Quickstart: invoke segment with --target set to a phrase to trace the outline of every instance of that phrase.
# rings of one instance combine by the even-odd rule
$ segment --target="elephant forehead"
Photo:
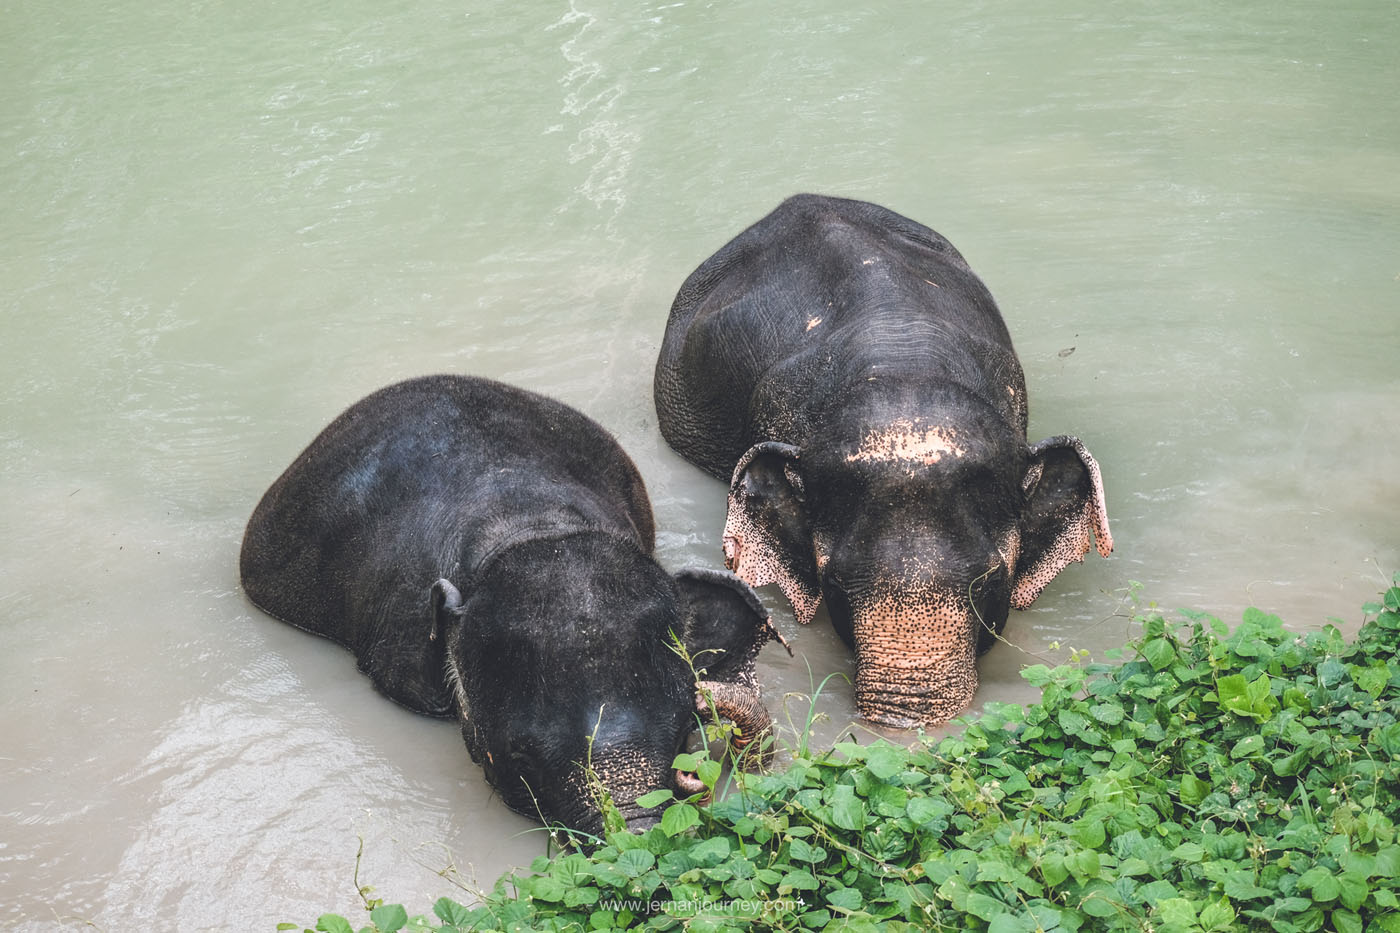
[[[911,464],[931,465],[940,462],[945,456],[963,457],[967,450],[960,441],[956,430],[943,425],[927,425],[911,419],[898,419],[884,426],[872,430],[865,435],[856,451],[845,458],[848,463],[901,462]]]

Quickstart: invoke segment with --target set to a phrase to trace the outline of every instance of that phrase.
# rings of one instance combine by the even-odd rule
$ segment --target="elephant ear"
[[[463,656],[449,651],[448,632],[465,624],[467,619],[464,600],[458,589],[447,578],[440,578],[432,586],[430,592],[430,609],[432,620],[428,651],[429,662],[439,672],[445,671],[446,690],[450,705],[441,715],[450,716],[455,714],[462,727],[462,734],[472,761],[480,764],[485,756],[489,760],[486,743],[478,724],[471,714],[472,710],[461,667]],[[462,652],[461,639],[457,640],[457,651]]]
[[[730,683],[749,689],[757,690],[756,659],[761,649],[769,640],[777,640],[787,648],[787,643],[778,632],[769,614],[750,587],[734,574],[714,570],[688,569],[676,574],[675,579],[684,608],[684,630],[680,636],[697,670],[705,670],[705,681]]]
[[[731,481],[723,540],[726,566],[754,588],[776,582],[791,604],[798,622],[805,625],[812,620],[821,597],[800,464],[800,448],[779,442],[761,442],[750,449],[738,461]]]
[[[1030,448],[1031,462],[1022,483],[1027,496],[1020,529],[1020,546],[1010,604],[1017,609],[1027,608],[1054,577],[1071,562],[1082,561],[1094,538],[1101,556],[1108,557],[1113,548],[1099,466],[1077,437],[1062,435],[1041,441]]]
[[[416,612],[411,620],[380,621],[361,633],[359,642],[352,645],[359,667],[379,691],[392,700],[415,712],[442,718],[451,717],[454,709],[452,694],[444,674],[445,640],[439,632],[444,616],[443,602],[458,593],[449,581],[439,580],[431,586],[426,619]],[[404,583],[405,589],[416,584]]]
[[[445,578],[440,578],[430,587],[430,607],[431,625],[427,645],[423,646],[426,667],[439,672],[448,671],[448,632],[455,626],[460,625],[463,607],[463,598],[452,582]],[[469,713],[467,698],[459,677],[449,674],[446,679],[451,702],[464,718]],[[452,659],[450,670],[455,671],[457,666],[456,659]],[[450,707],[439,715],[450,715],[454,707]]]

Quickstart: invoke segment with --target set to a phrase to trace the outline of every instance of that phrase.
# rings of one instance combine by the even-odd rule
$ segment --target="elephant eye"
[[[987,649],[1004,627],[1010,603],[1010,593],[1007,570],[1003,564],[996,564],[971,582],[969,589],[970,606],[975,620],[979,653]]]
[[[784,475],[793,493],[798,501],[805,503],[806,499],[806,489],[804,480],[802,474],[790,463],[784,465]]]
[[[506,755],[509,770],[522,774],[530,774],[537,771],[540,757],[535,741],[527,737],[510,739]]]
[[[831,601],[846,603],[848,599],[849,588],[845,580],[835,574],[824,575],[820,582],[820,586],[824,597]]]
[[[508,754],[508,764],[506,770],[507,774],[524,777],[534,774],[535,770],[533,757],[525,753],[513,751]]]
[[[969,586],[969,596],[974,605],[978,605],[991,599],[999,598],[1002,591],[1007,588],[1007,572],[1004,564],[998,563],[989,568],[983,573],[974,579]]]

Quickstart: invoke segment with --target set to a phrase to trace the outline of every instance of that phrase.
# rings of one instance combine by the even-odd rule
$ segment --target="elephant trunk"
[[[978,687],[976,644],[965,623],[949,625],[950,631],[938,628],[931,632],[927,626],[862,624],[858,620],[856,629],[857,659],[855,694],[857,709],[863,717],[880,724],[904,729],[944,724],[969,708]]]
[[[969,661],[966,677],[949,669],[933,669],[916,681],[896,681],[889,669],[858,667],[856,681],[856,706],[861,715],[872,722],[896,728],[907,729],[945,724],[971,706],[977,687],[976,667]]]
[[[772,719],[770,713],[762,703],[756,690],[731,683],[701,680],[697,685],[696,701],[697,709],[705,716],[712,711],[720,717],[732,720],[739,733],[730,740],[730,746],[737,755],[748,751],[747,760],[758,766],[764,766],[771,761],[772,751],[763,741],[772,731]]]

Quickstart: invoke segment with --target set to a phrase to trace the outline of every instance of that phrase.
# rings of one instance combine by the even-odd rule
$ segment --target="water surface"
[[[1349,627],[1399,563],[1399,463],[1400,235],[1400,22],[1391,3],[1235,3],[892,3],[875,10],[824,0],[778,4],[337,2],[212,4],[15,0],[0,34],[0,516],[0,827],[0,897],[8,926],[246,930],[358,909],[353,877],[362,839],[359,882],[419,910],[544,852],[543,836],[492,797],[451,724],[413,716],[377,696],[346,653],[253,611],[236,585],[238,537],[257,497],[326,422],[360,396],[394,379],[443,370],[492,376],[564,399],[608,426],[637,460],[653,497],[664,564],[718,566],[724,490],[663,446],[650,402],[650,375],[669,302],[691,268],[791,192],[812,191],[872,199],[933,226],[956,243],[998,297],[1028,374],[1033,438],[1075,432],[1102,464],[1117,553],[1066,570],[983,661],[979,700],[1030,698],[1015,672],[1023,663],[1122,643],[1129,581],[1162,606],[1207,608],[1232,621],[1254,604],[1307,628],[1339,615]],[[770,697],[803,693],[851,660],[823,620],[799,631],[775,589],[762,594],[799,653],[762,658]],[[818,702],[824,739],[846,733],[854,716],[849,685],[836,678]]]

